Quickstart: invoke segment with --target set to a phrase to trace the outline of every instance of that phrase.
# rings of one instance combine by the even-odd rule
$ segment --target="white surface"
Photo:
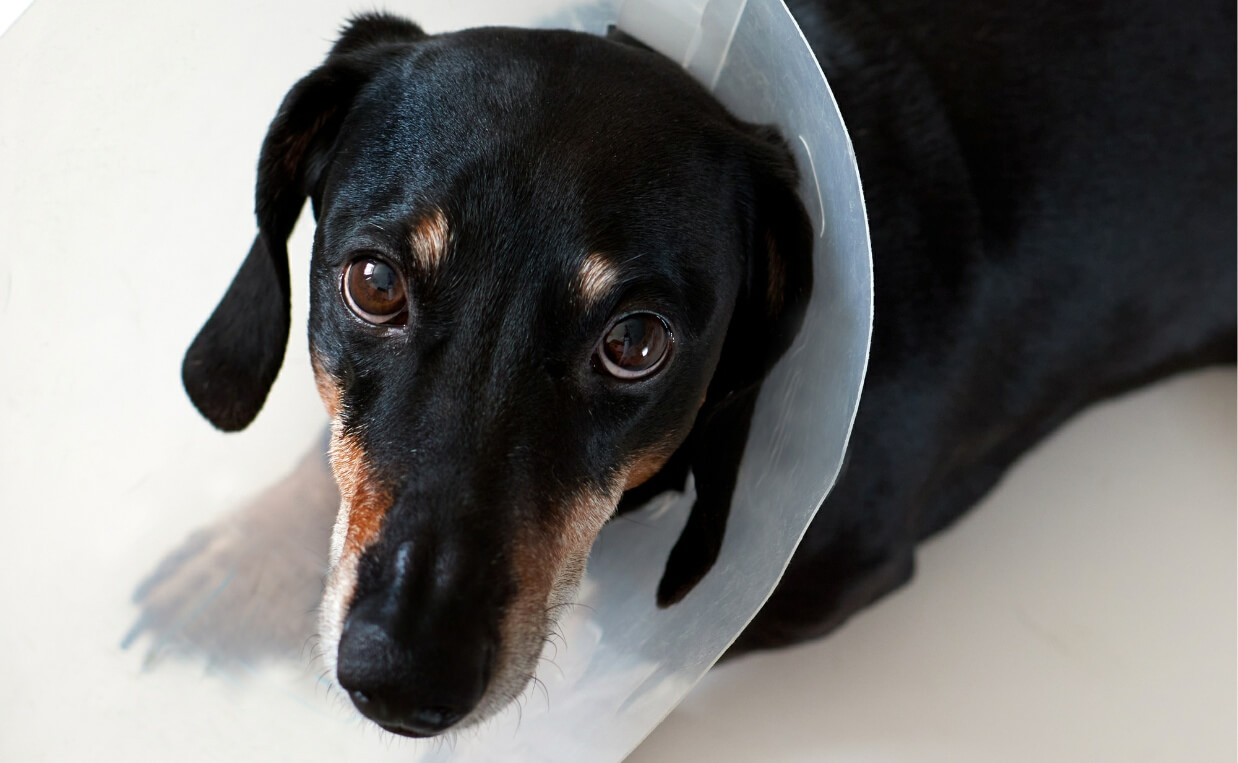
[[[4,33],[30,4],[32,0],[0,0],[0,36]]]
[[[250,431],[230,438],[209,430],[185,400],[178,381],[180,355],[226,285],[252,238],[252,169],[265,126],[288,85],[320,59],[340,20],[358,6],[343,3],[221,4],[208,16],[190,14],[193,6],[40,0],[0,42],[0,339],[5,373],[0,383],[0,513],[8,542],[0,566],[0,682],[0,760],[214,760],[407,759],[410,747],[357,720],[299,664],[240,674],[167,659],[144,671],[141,652],[117,647],[134,616],[129,593],[165,551],[290,468],[325,421],[309,378],[304,341],[295,337],[267,408]],[[1094,411],[1025,462],[987,506],[923,551],[918,581],[821,643],[742,661],[716,671],[634,756],[633,760],[1234,760],[1235,719],[1235,448],[1234,373],[1206,373]],[[504,5],[435,7],[433,28],[517,20]],[[122,46],[108,33],[121,18],[138,18],[140,43]],[[220,53],[209,62],[185,61],[186,40]],[[289,249],[307,253],[309,225],[301,226]],[[304,293],[297,293],[293,321],[304,325]],[[293,283],[304,283],[306,262],[294,259]]]

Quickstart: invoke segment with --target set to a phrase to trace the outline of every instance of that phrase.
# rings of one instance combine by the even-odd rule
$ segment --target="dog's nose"
[[[429,736],[440,733],[459,722],[474,708],[484,692],[488,679],[490,650],[484,645],[458,645],[464,649],[446,649],[423,643],[415,647],[398,643],[383,624],[350,618],[340,642],[337,666],[337,679],[361,713],[389,730],[414,736]]]
[[[442,732],[459,721],[468,712],[449,708],[426,708],[393,706],[384,696],[373,697],[361,690],[352,690],[349,695],[356,707],[366,716],[387,727],[394,727],[418,736],[429,736]]]
[[[337,656],[337,680],[361,713],[392,732],[413,736],[429,736],[441,733],[466,717],[480,700],[488,684],[494,647],[483,617],[459,606],[461,597],[450,595],[433,581],[415,579],[428,572],[427,566],[411,559],[408,547],[402,547],[394,560],[395,581],[352,602],[341,636]]]
[[[477,697],[460,696],[454,697],[437,696],[437,701],[454,701],[454,705],[431,705],[436,699],[426,687],[389,680],[396,677],[379,675],[377,671],[364,669],[363,660],[354,659],[340,660],[339,681],[361,714],[390,731],[418,737],[428,737],[447,730],[458,723],[477,703]]]

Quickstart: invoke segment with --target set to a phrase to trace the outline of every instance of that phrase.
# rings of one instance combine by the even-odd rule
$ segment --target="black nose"
[[[467,710],[444,708],[393,707],[381,698],[372,698],[361,690],[352,690],[350,696],[356,707],[364,714],[390,731],[418,737],[432,736],[453,726],[467,714]]]
[[[475,708],[488,686],[495,647],[492,625],[497,619],[497,608],[478,606],[478,598],[450,582],[452,576],[443,574],[443,560],[418,559],[408,543],[401,545],[388,567],[390,576],[355,599],[346,618],[338,648],[336,677],[361,713],[391,732],[420,737],[441,733],[461,721]]]
[[[431,736],[442,732],[459,722],[474,708],[484,692],[489,670],[489,650],[480,645],[473,656],[453,650],[427,648],[424,643],[415,648],[399,644],[382,625],[350,617],[340,643],[337,673],[339,682],[361,713],[390,731],[411,736]]]

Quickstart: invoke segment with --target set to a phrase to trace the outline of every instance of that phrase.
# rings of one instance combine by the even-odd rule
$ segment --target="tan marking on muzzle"
[[[414,257],[420,267],[427,271],[432,271],[440,265],[446,254],[451,235],[450,227],[443,211],[436,208],[417,219],[412,226],[409,237],[410,246]]]
[[[674,447],[658,447],[637,455],[631,462],[623,490],[629,490],[639,486],[645,482],[656,473],[661,470],[674,451]]]
[[[616,507],[626,475],[618,475],[611,490],[599,489],[580,493],[565,513],[563,520],[551,526],[525,528],[514,540],[512,561],[517,591],[509,605],[500,626],[501,648],[496,660],[494,678],[483,699],[466,724],[485,718],[500,709],[520,692],[536,670],[545,639],[572,599],[583,577],[589,552],[598,534]]]
[[[618,272],[616,267],[608,261],[602,254],[594,252],[589,254],[585,257],[577,274],[574,285],[579,302],[585,306],[590,306],[600,300],[618,281]]]
[[[377,537],[384,517],[391,504],[390,493],[377,484],[370,473],[368,462],[360,446],[354,438],[337,433],[333,433],[330,455],[331,463],[341,495],[342,502],[347,504],[350,516],[343,551],[345,555],[359,554]]]
[[[316,351],[311,351],[311,363],[318,393],[324,404],[329,415],[333,420],[339,417],[341,406],[341,392],[337,380],[325,370],[326,366],[321,357]]]
[[[330,460],[342,501],[332,536],[330,555],[330,568],[320,611],[319,630],[322,652],[330,674],[334,675],[339,642],[344,622],[356,592],[357,570],[361,554],[378,537],[384,519],[392,503],[390,492],[375,480],[365,453],[355,438],[344,434],[338,419],[333,423]]]
[[[633,453],[629,459],[625,470],[626,480],[622,488],[625,492],[641,485],[662,469],[669,459],[682,444],[707,398],[707,392],[703,392],[692,414],[693,420],[681,432],[671,432],[659,442],[642,450]]]

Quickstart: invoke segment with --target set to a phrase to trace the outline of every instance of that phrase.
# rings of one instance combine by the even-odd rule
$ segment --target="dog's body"
[[[1164,2],[1068,4],[1062,7],[995,0],[952,4],[898,2],[791,2],[847,119],[864,186],[874,252],[875,322],[870,364],[844,472],[820,510],[775,594],[737,644],[738,649],[786,644],[824,633],[860,607],[910,578],[915,543],[954,520],[992,487],[1015,458],[1088,403],[1183,369],[1235,359],[1234,8],[1220,2],[1190,9]]]
[[[323,65],[291,91],[264,144],[258,183],[259,236],[235,283],[186,356],[185,382],[197,406],[222,428],[243,428],[259,410],[280,363],[288,331],[286,238],[307,195],[319,217],[311,276],[311,348],[321,392],[334,421],[333,461],[342,496],[321,630],[329,660],[360,710],[390,730],[419,737],[483,717],[511,699],[528,681],[547,630],[571,595],[594,537],[608,517],[695,474],[698,498],[657,592],[662,606],[686,596],[716,557],[759,383],[794,335],[811,285],[811,230],[794,192],[795,168],[779,136],[733,119],[672,64],[630,43],[557,32],[478,30],[430,38],[410,23],[375,15],[354,22]],[[1233,7],[1185,16],[1166,3],[1050,10],[1020,4],[793,3],[832,85],[856,147],[873,237],[877,306],[871,363],[844,471],[801,545],[783,582],[733,650],[778,646],[821,634],[910,576],[915,542],[949,523],[993,485],[1016,457],[1081,406],[1174,371],[1235,357]]]

